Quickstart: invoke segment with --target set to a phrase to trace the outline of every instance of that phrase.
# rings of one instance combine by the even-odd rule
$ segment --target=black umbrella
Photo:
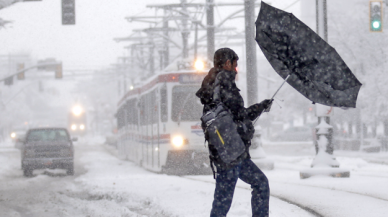
[[[342,107],[351,107],[355,108],[358,93],[362,84],[356,78],[336,51],[310,28],[290,13],[275,8],[261,1],[261,8],[256,23],[256,40],[265,56],[277,73],[289,83],[293,87],[303,95],[314,102],[329,106]]]

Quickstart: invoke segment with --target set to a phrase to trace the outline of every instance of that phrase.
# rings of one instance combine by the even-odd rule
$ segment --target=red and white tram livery
[[[211,173],[209,166],[208,150],[204,146],[204,138],[200,123],[200,118],[202,114],[202,105],[199,100],[195,95],[207,73],[206,71],[187,70],[176,72],[166,72],[163,74],[156,75],[151,78],[141,86],[130,91],[119,101],[117,115],[116,113],[119,137],[118,148],[119,152],[122,157],[134,162],[151,171],[173,174],[198,174]]]

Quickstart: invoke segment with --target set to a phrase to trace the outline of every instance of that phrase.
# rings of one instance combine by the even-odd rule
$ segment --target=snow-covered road
[[[131,162],[119,160],[115,155],[113,150],[109,147],[92,143],[78,143],[76,147],[75,176],[65,176],[65,171],[58,170],[34,171],[35,176],[31,178],[23,178],[20,166],[20,152],[12,147],[0,146],[0,164],[2,168],[0,172],[0,216],[112,216],[189,217],[208,216],[210,211],[214,188],[214,181],[212,176],[193,176],[179,177],[152,173],[141,168]],[[388,166],[368,163],[358,158],[339,157],[342,166],[351,170],[351,177],[346,179],[339,179],[327,177],[314,177],[303,180],[299,179],[299,169],[308,167],[311,162],[311,157],[301,156],[269,156],[275,163],[275,171],[265,171],[269,179],[271,188],[270,217],[301,217],[314,216],[337,217],[355,217],[360,216],[385,217],[388,212]],[[251,216],[250,203],[250,195],[251,191],[248,185],[239,181],[228,217],[240,217]]]

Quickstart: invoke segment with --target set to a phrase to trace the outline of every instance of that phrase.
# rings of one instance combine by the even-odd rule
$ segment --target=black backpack
[[[207,112],[201,117],[202,125],[205,126],[204,131],[205,137],[209,144],[209,146],[213,146],[217,150],[218,156],[221,160],[224,165],[228,165],[235,160],[244,153],[246,149],[245,144],[240,135],[238,131],[238,125],[234,122],[232,113],[229,110],[221,101],[220,96],[220,86],[219,73],[216,77],[215,81],[213,85],[213,100],[212,104],[211,109]],[[212,160],[212,156],[210,156],[211,162]]]

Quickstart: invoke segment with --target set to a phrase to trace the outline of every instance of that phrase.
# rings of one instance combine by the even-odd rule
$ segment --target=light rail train
[[[75,105],[69,113],[68,118],[68,129],[71,135],[74,136],[82,136],[86,134],[86,115],[85,111],[82,106],[78,105]]]
[[[151,171],[164,173],[181,175],[188,174],[210,174],[208,151],[204,146],[204,138],[200,123],[200,118],[202,114],[202,105],[199,100],[195,95],[207,73],[208,69],[198,70],[191,68],[189,69],[168,71],[154,76],[149,79],[140,86],[129,91],[125,95],[118,103],[118,110],[116,114],[118,129],[118,150],[121,157],[134,162]]]

